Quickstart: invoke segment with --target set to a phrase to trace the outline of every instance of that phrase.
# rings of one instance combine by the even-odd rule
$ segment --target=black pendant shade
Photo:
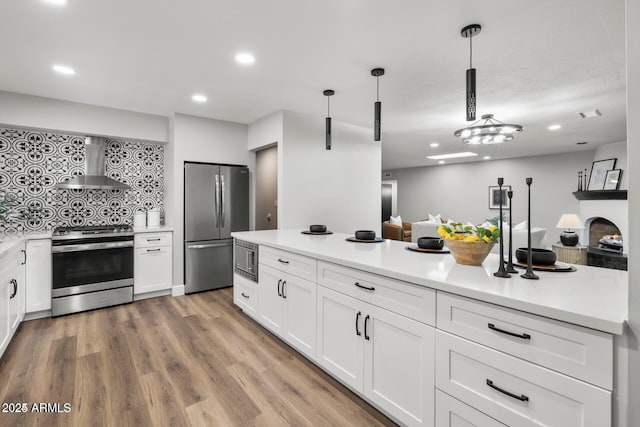
[[[385,70],[382,68],[375,68],[370,71],[372,76],[376,77],[377,94],[376,101],[374,105],[374,141],[381,141],[381,103],[379,100],[379,77],[385,74]]]
[[[331,150],[332,138],[331,122],[330,111],[330,97],[334,95],[336,91],[329,89],[323,91],[323,95],[327,96],[327,116],[325,120],[325,146],[326,150]]]
[[[465,38],[469,38],[470,44],[470,62],[469,69],[466,70],[466,121],[472,121],[476,120],[476,70],[472,66],[472,38],[481,31],[481,25],[477,24],[472,24],[464,27],[461,31],[461,36]]]

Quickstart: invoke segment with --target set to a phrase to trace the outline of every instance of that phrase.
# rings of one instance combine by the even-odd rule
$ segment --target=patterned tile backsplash
[[[0,128],[0,193],[7,193],[16,198],[22,208],[30,209],[31,214],[29,219],[14,218],[11,222],[0,223],[0,232],[11,234],[27,231],[49,230],[59,226],[86,225],[100,225],[120,223],[132,224],[133,213],[139,210],[159,209],[164,217],[164,146],[155,144],[107,139],[106,156],[106,175],[131,186],[131,190],[70,190],[53,188],[57,183],[84,173],[85,150],[84,137],[36,131]]]

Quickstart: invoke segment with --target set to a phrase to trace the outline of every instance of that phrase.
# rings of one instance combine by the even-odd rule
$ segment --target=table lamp
[[[576,214],[563,214],[555,227],[564,229],[563,233],[560,235],[560,239],[561,243],[565,246],[576,246],[579,241],[579,236],[572,230],[579,229],[584,229],[584,224],[580,217]]]

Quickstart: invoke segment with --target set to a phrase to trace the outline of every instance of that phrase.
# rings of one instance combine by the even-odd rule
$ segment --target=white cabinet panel
[[[260,264],[259,273],[259,277],[258,294],[259,292],[258,304],[259,308],[258,313],[260,323],[281,337],[284,327],[284,300],[281,295],[282,273],[278,271]]]
[[[51,248],[52,244],[50,239],[38,239],[36,240],[28,240],[26,243],[26,293],[25,312],[30,313],[47,310],[51,310],[52,272],[52,257]]]
[[[611,426],[611,392],[574,379],[547,369],[438,330],[436,336],[436,384],[439,389],[504,423],[515,426],[602,427]]]
[[[285,301],[285,309],[286,311],[283,338],[301,352],[315,360],[316,356],[316,284],[297,277],[287,275],[281,287],[282,296]]]
[[[436,390],[436,426],[441,427],[505,427],[505,425],[474,409],[458,400],[439,390]]]
[[[316,259],[273,248],[266,246],[259,246],[259,263],[263,264],[287,273],[315,283],[316,281],[316,275],[317,263]]]
[[[160,232],[158,233],[143,233],[134,235],[134,293],[135,295],[172,289],[172,232]]]
[[[437,303],[438,307],[437,323],[438,328],[552,369],[608,389],[612,389],[613,343],[612,336],[609,334],[478,301],[438,291]]]
[[[134,244],[136,248],[148,247],[167,246],[172,245],[172,232],[158,232],[156,233],[139,233],[134,236]]]
[[[234,273],[234,285],[233,283],[234,300],[235,304],[239,306],[244,312],[254,318],[256,318],[258,314],[258,284],[244,277]]]

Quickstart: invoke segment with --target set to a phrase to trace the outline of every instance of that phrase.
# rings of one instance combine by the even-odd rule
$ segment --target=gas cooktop
[[[84,238],[96,236],[114,236],[133,235],[133,229],[131,225],[123,224],[115,224],[111,225],[83,226],[61,227],[55,228],[52,234],[53,239],[61,239]]]

